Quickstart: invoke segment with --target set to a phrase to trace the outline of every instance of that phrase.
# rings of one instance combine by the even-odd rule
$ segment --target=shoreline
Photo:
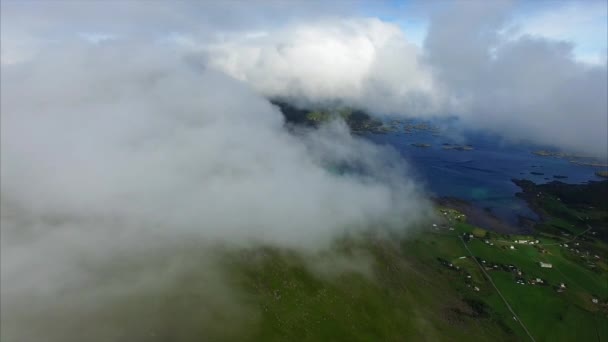
[[[536,220],[518,215],[518,224],[514,225],[498,217],[490,210],[478,207],[471,202],[467,200],[455,197],[446,196],[432,198],[432,202],[438,205],[459,211],[467,216],[467,223],[501,234],[528,234],[534,232],[533,226],[538,222]]]

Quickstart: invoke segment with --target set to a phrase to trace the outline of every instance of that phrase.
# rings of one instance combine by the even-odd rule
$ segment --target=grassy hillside
[[[426,230],[400,242],[374,239],[350,243],[339,248],[346,255],[355,251],[366,251],[371,261],[371,274],[344,272],[327,277],[311,272],[302,256],[277,250],[249,251],[250,255],[233,264],[234,280],[249,293],[251,302],[259,307],[261,314],[260,323],[251,333],[251,340],[277,341],[294,340],[372,341],[385,340],[454,341],[475,339],[480,341],[529,339],[520,324],[507,309],[505,304],[465,248],[459,236],[465,233],[480,233],[479,228],[455,222],[451,230],[445,227]],[[608,319],[605,303],[608,298],[605,269],[594,272],[569,259],[560,245],[547,245],[543,254],[541,248],[531,245],[519,245],[510,250],[512,242],[497,234],[490,240],[474,237],[466,242],[474,256],[479,258],[499,290],[537,341],[600,340],[608,340]],[[513,265],[517,271],[492,268],[494,264]],[[551,262],[554,268],[546,269],[539,267],[539,261]],[[531,285],[529,281],[540,277],[544,283]],[[556,290],[564,282],[568,288],[562,293]],[[592,298],[599,298],[600,304],[591,303]],[[516,283],[523,278],[524,284]]]
[[[383,132],[388,128],[383,126],[381,121],[372,118],[370,115],[363,111],[346,107],[339,106],[318,108],[300,108],[283,101],[273,100],[272,103],[279,108],[288,123],[316,127],[323,123],[337,119],[343,120],[353,132],[362,132],[366,131]]]
[[[132,283],[132,291],[105,301],[102,292],[92,301],[97,307],[62,307],[51,312],[17,313],[11,317],[23,318],[32,336],[46,336],[48,341],[88,340],[169,341],[520,341],[531,340],[528,333],[537,341],[608,341],[608,247],[588,229],[568,235],[537,232],[532,236],[498,234],[467,223],[464,215],[455,210],[439,208],[437,220],[405,236],[362,236],[341,239],[322,251],[298,251],[264,247],[220,247],[207,251],[194,241],[188,246],[179,245],[153,254],[127,260],[118,255],[109,269],[91,270],[108,289],[117,289],[113,284]],[[582,224],[562,218],[547,216],[556,225],[571,227]],[[80,293],[66,293],[57,301],[65,303],[79,302]],[[541,267],[540,262],[552,264],[550,269]]]

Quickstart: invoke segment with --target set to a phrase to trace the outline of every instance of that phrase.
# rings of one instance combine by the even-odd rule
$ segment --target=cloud
[[[594,65],[579,61],[574,55],[574,45],[565,41],[526,35],[514,36],[509,32],[513,8],[510,2],[473,2],[457,2],[431,11],[430,23],[423,49],[409,43],[404,32],[398,26],[375,19],[357,18],[307,21],[273,30],[266,30],[263,35],[245,38],[241,35],[227,36],[221,42],[199,44],[198,48],[204,52],[211,65],[249,84],[266,96],[293,98],[310,102],[340,102],[359,107],[380,115],[388,114],[421,117],[455,115],[468,127],[493,132],[509,140],[551,146],[571,152],[606,157],[607,116],[606,95],[606,64]]]
[[[515,36],[530,35],[542,37],[554,40],[567,41],[574,45],[575,57],[589,63],[603,65],[606,61],[608,29],[606,25],[608,18],[608,9],[606,1],[590,1],[586,2],[562,2],[545,11],[532,10],[515,16],[512,21]]]
[[[494,3],[489,4],[469,3],[473,9],[462,6],[435,15],[426,42],[426,53],[438,82],[451,97],[451,103],[457,103],[453,110],[472,127],[492,131],[512,140],[525,140],[560,148],[571,151],[605,157],[608,153],[606,149],[608,132],[607,85],[606,65],[597,66],[578,62],[573,56],[573,47],[570,43],[529,36],[513,39],[500,34],[508,13],[505,8]]]
[[[509,140],[530,142],[578,153],[606,156],[606,62],[590,64],[581,62],[576,49],[585,44],[573,31],[555,33],[538,23],[552,23],[570,13],[573,20],[605,6],[596,2],[586,7],[572,3],[555,9],[543,5],[533,10],[506,1],[489,3],[477,1],[455,2],[438,6],[411,5],[406,12],[391,15],[402,22],[407,14],[428,17],[428,33],[422,48],[407,41],[408,33],[395,24],[374,18],[362,18],[358,12],[341,3],[326,8],[305,1],[289,7],[270,1],[257,6],[158,4],[139,12],[135,3],[115,4],[111,6],[84,6],[73,3],[49,4],[3,4],[4,19],[2,23],[2,60],[4,64],[27,59],[59,42],[97,37],[136,37],[141,40],[163,42],[163,49],[191,51],[191,57],[247,83],[262,95],[270,97],[289,97],[301,102],[340,102],[382,115],[432,116],[455,115],[470,127],[495,132]],[[606,41],[604,25],[599,25],[602,29],[591,35],[593,41]],[[585,22],[586,27],[597,26],[594,20]],[[369,10],[368,4],[360,3],[358,7]],[[111,24],[106,17],[114,17]]]
[[[61,44],[70,39],[102,35],[126,39],[155,40],[177,33],[186,33],[195,35],[197,40],[208,41],[228,35],[245,31],[260,31],[272,26],[281,26],[296,21],[307,20],[321,16],[337,16],[352,15],[356,10],[356,4],[335,2],[330,4],[307,1],[292,1],[288,4],[272,0],[259,0],[253,5],[245,1],[235,1],[227,3],[213,2],[152,2],[144,5],[138,1],[129,0],[113,2],[79,2],[60,0],[51,2],[34,0],[25,2],[8,0],[2,2],[0,33],[2,40],[1,55],[2,63],[6,64],[34,58],[37,53],[53,45]]]
[[[406,40],[404,34],[397,26],[374,19],[331,19],[297,24],[253,38],[243,38],[239,36],[203,48],[212,65],[250,84],[267,96],[279,96],[303,99],[313,102],[339,100],[377,112],[407,112],[418,113],[420,109],[428,111],[427,106],[418,106],[420,95],[424,95],[428,105],[433,104],[433,81],[429,72],[420,62],[418,48]]]
[[[188,65],[178,57],[120,43],[72,49],[45,55],[45,61],[4,69],[2,82],[11,86],[3,88],[2,114],[3,193],[10,199],[26,204],[31,211],[69,214],[84,212],[89,216],[139,217],[154,227],[173,215],[187,227],[204,216],[208,220],[235,220],[234,224],[218,230],[225,234],[240,226],[255,226],[248,235],[259,236],[256,230],[280,227],[298,235],[296,240],[309,237],[311,229],[327,230],[317,220],[326,215],[332,226],[341,226],[350,221],[366,222],[360,207],[381,209],[374,215],[381,217],[385,208],[393,209],[394,191],[382,184],[352,175],[346,178],[328,172],[311,157],[311,152],[303,148],[305,141],[320,139],[320,133],[310,133],[298,140],[284,131],[281,114],[270,103],[234,80],[207,68]],[[331,130],[333,144],[360,152],[349,156],[348,163],[367,158],[363,150],[370,152],[373,147],[351,137],[343,127]],[[263,192],[269,199],[277,197],[277,203],[256,200]],[[293,184],[295,179],[305,187]],[[232,212],[249,213],[234,216]],[[344,195],[349,201],[338,200]],[[297,229],[287,227],[300,224]]]
[[[38,327],[31,334],[47,335],[50,321],[59,333],[65,333],[71,317],[85,316],[89,306],[93,317],[110,309],[105,306],[138,293],[158,295],[172,286],[172,282],[158,284],[153,280],[155,273],[169,278],[174,266],[183,274],[203,271],[220,284],[222,277],[203,264],[185,263],[179,258],[212,258],[214,246],[276,246],[311,251],[327,248],[334,238],[379,226],[388,231],[403,232],[430,213],[422,191],[407,178],[407,171],[397,154],[351,136],[344,124],[335,123],[318,131],[286,132],[280,111],[246,85],[176,52],[162,51],[163,44],[145,44],[132,41],[108,41],[95,44],[80,42],[48,50],[31,62],[2,67],[1,140],[1,250],[3,339],[26,338],[26,325]],[[222,307],[227,294],[219,293],[219,303],[210,300],[210,308]],[[88,326],[102,338],[113,334]],[[47,315],[57,311],[57,322]],[[61,296],[67,292],[75,294],[68,298]],[[216,299],[212,290],[205,295]]]

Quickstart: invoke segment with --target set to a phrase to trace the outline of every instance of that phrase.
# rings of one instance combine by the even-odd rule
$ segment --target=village
[[[454,256],[451,261],[445,258],[437,257],[437,261],[444,267],[461,275],[465,286],[475,292],[480,292],[484,285],[483,278],[489,277],[498,272],[509,274],[512,284],[519,286],[539,286],[552,289],[556,295],[563,294],[569,290],[570,286],[568,277],[549,260],[557,252],[573,260],[580,266],[597,273],[604,271],[598,269],[598,263],[605,259],[593,251],[587,248],[587,244],[575,241],[585,235],[588,242],[595,235],[592,229],[585,230],[583,235],[560,237],[510,236],[491,232],[466,224],[466,215],[450,208],[440,208],[439,212],[442,219],[439,223],[433,223],[431,227],[436,234],[457,236],[465,245],[466,251],[473,251],[470,255]],[[608,310],[608,295],[605,290],[600,293],[589,292],[584,296],[592,304],[603,310]],[[476,264],[484,276],[476,281],[471,274]]]

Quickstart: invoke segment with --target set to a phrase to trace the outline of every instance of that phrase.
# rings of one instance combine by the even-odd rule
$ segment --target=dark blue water
[[[439,134],[426,130],[412,130],[411,134],[406,134],[401,123],[395,132],[383,134],[367,134],[366,137],[376,143],[394,147],[409,162],[415,176],[426,185],[427,189],[434,195],[455,197],[469,201],[476,206],[490,209],[496,216],[516,225],[519,215],[535,219],[538,218],[524,202],[514,195],[521,190],[512,181],[512,179],[527,179],[539,184],[556,180],[568,183],[582,183],[592,180],[603,180],[594,173],[602,168],[574,164],[563,158],[536,156],[531,151],[550,148],[525,144],[506,143],[494,135],[471,131],[464,131],[456,137],[449,136],[455,129],[445,124]],[[474,146],[472,151],[445,150],[443,144],[468,144]],[[428,143],[430,147],[414,147],[411,143]],[[557,180],[553,175],[567,176]],[[532,174],[531,172],[542,173],[543,175]]]

